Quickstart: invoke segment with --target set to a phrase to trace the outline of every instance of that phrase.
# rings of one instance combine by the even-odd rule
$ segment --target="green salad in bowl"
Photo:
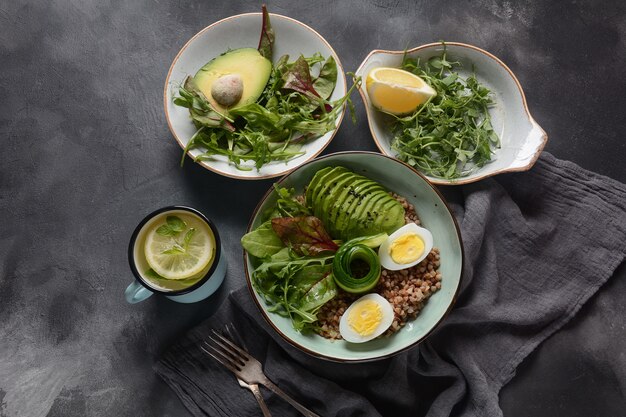
[[[166,115],[172,132],[184,151],[181,164],[187,154],[203,166],[223,175],[244,179],[259,179],[280,175],[318,154],[331,140],[342,119],[345,105],[351,104],[341,63],[329,44],[315,31],[302,23],[287,17],[269,13],[264,5],[262,13],[252,13],[234,16],[215,23],[194,36],[183,48],[172,65],[166,81],[165,98]]]
[[[458,228],[442,197],[424,178],[408,165],[383,155],[365,152],[345,152],[321,158],[303,165],[274,185],[257,208],[247,232],[242,238],[246,264],[246,276],[254,298],[267,320],[288,341],[306,352],[331,360],[360,361],[376,359],[396,353],[420,341],[435,327],[451,306],[459,284],[462,262],[462,251]]]

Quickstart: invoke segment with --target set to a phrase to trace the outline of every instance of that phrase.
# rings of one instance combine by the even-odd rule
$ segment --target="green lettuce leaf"
[[[276,234],[272,228],[271,221],[267,221],[254,230],[244,235],[241,240],[241,243],[244,249],[251,255],[261,259],[272,256],[285,247],[285,246],[281,240]]]

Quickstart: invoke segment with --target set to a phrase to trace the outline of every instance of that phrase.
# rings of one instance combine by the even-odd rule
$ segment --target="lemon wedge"
[[[179,280],[192,278],[206,273],[212,261],[215,250],[215,244],[208,226],[193,218],[186,218],[184,230],[175,236],[159,234],[156,230],[163,225],[157,222],[147,233],[144,250],[146,260],[149,266],[158,274],[166,279]]]
[[[430,98],[436,96],[436,91],[431,87],[421,78],[407,71],[395,68],[383,67],[379,67],[370,71],[366,80],[366,86],[369,97],[374,107],[386,113],[397,115],[402,115],[411,113]]]

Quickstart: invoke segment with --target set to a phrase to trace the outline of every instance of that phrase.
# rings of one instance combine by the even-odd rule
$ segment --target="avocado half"
[[[270,77],[272,66],[271,62],[260,54],[255,48],[241,48],[229,51],[215,58],[202,67],[194,76],[195,83],[216,110],[221,113],[227,114],[229,109],[237,108],[257,101],[261,95]],[[235,104],[228,108],[221,105],[212,97],[211,90],[213,83],[222,76],[236,74],[240,76],[243,82],[243,92],[240,99]]]

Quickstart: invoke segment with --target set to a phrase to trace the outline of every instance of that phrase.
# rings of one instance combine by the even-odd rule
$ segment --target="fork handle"
[[[316,414],[305,407],[292,398],[273,383],[267,378],[262,383],[264,386],[285,400],[295,408],[306,417],[321,417],[317,414]]]
[[[270,412],[262,396],[259,387],[255,384],[251,384],[253,385],[248,385],[248,387],[253,394],[257,401],[263,413],[263,417],[272,417]]]

